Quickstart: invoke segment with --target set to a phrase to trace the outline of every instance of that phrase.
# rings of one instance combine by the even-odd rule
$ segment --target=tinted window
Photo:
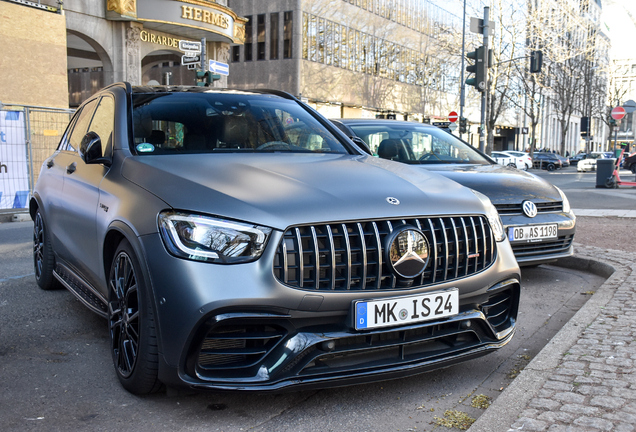
[[[60,150],[77,151],[83,138],[88,131],[88,127],[92,117],[97,100],[95,99],[86,104],[78,115],[75,124],[66,141],[62,143]]]
[[[134,94],[133,128],[135,145],[138,154],[232,152],[311,152],[348,153],[347,149],[325,128],[296,102],[275,96],[230,92],[207,92],[201,93]]]
[[[97,133],[101,139],[102,145],[102,149],[104,154],[101,156],[110,155],[112,150],[112,139],[114,127],[114,100],[110,97],[103,97],[100,101],[97,109],[90,124],[89,130]]]
[[[458,139],[454,136],[438,128],[422,126],[415,123],[403,122],[396,122],[391,124],[347,124],[353,131],[368,144],[373,154],[381,158],[416,164],[436,164],[457,163],[480,164],[490,164],[492,163],[469,145]]]

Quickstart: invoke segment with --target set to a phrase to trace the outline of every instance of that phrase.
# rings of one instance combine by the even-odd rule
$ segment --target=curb
[[[597,258],[608,253],[618,257],[625,252],[575,244],[577,252],[574,256],[560,259],[553,265],[585,271],[607,278],[594,294],[548,343],[509,386],[504,390],[468,430],[470,432],[508,432],[516,430],[511,427],[528,405],[530,400],[535,396],[562,361],[563,357],[582,335],[585,330],[598,316],[603,308],[613,297],[617,288],[625,281],[627,269],[620,259],[616,261]]]
[[[13,222],[22,222],[31,221],[31,217],[26,209],[23,211],[17,212],[11,211],[13,212],[5,212],[7,213],[0,212],[0,223]]]

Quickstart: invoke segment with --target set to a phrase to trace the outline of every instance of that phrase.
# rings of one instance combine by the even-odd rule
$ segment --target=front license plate
[[[510,242],[525,242],[540,241],[557,237],[558,229],[557,224],[547,224],[545,225],[519,226],[520,227],[509,227],[508,236]]]
[[[459,311],[459,296],[457,288],[413,296],[366,301],[355,301],[355,313],[356,319],[355,328],[359,330],[417,323],[457,315]]]

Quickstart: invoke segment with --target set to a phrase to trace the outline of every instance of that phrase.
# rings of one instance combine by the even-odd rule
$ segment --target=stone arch
[[[146,85],[151,81],[155,81],[161,84],[166,84],[164,74],[167,72],[171,73],[169,84],[174,85],[193,85],[195,80],[195,74],[193,70],[188,70],[186,66],[181,66],[181,57],[183,53],[177,50],[165,49],[156,50],[146,52],[141,62],[142,84]]]

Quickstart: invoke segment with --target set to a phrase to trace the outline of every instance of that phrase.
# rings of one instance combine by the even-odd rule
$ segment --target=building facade
[[[205,50],[207,59],[228,63],[231,45],[243,44],[245,20],[229,8],[226,0],[66,0],[41,0],[37,2],[22,0],[5,0],[1,3],[3,10],[11,10],[13,18],[9,21],[3,20],[2,33],[10,36],[18,43],[10,49],[24,53],[23,57],[39,51],[56,40],[55,48],[36,59],[23,58],[24,62],[18,64],[3,62],[0,75],[10,74],[28,76],[32,82],[40,79],[57,90],[64,85],[58,77],[58,63],[65,63],[68,97],[68,106],[74,107],[101,88],[117,81],[127,81],[134,85],[161,84],[195,84],[195,72],[181,65],[183,53],[179,48],[179,40],[198,42],[205,38]],[[65,32],[60,38],[59,31],[33,38],[32,33],[46,30],[50,25],[65,26]],[[47,78],[50,63],[54,64],[55,81],[53,86]],[[31,17],[28,25],[18,25],[20,16]],[[214,85],[226,86],[228,81],[224,77]],[[34,62],[39,62],[37,70],[44,72],[36,74]],[[1,102],[5,90],[0,90]],[[12,103],[27,103],[16,99]]]
[[[461,60],[461,15],[455,15],[425,0],[275,0],[271,1],[229,0],[229,7],[247,19],[245,45],[233,47],[231,52],[229,86],[243,88],[272,88],[284,90],[306,99],[327,117],[361,117],[384,116],[421,121],[439,121],[459,105],[459,75]]]

